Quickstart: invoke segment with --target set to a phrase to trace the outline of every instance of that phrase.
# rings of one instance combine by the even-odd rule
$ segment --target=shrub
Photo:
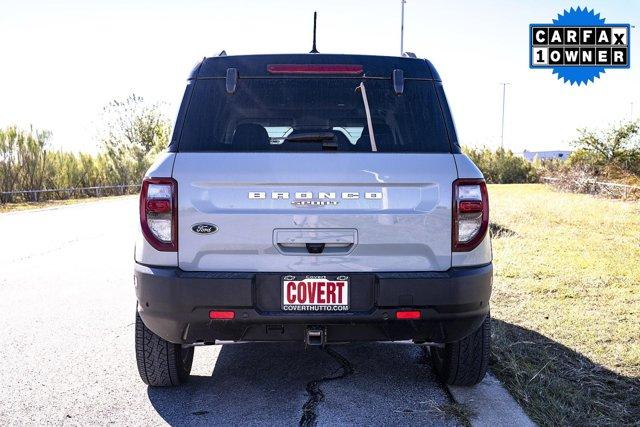
[[[640,130],[639,121],[614,125],[604,130],[596,130],[580,129],[578,138],[571,143],[576,149],[569,157],[566,162],[546,162],[542,164],[544,175],[552,178],[551,184],[562,190],[617,198],[634,199],[640,197],[640,190],[616,184],[625,184],[635,186],[640,186]]]
[[[595,176],[604,176],[613,179],[617,179],[624,175],[631,175],[640,176],[640,121],[632,121],[614,125],[604,130],[578,129],[579,137],[571,143],[576,149],[569,158],[567,166],[571,168],[577,167],[590,170]]]
[[[539,176],[536,168],[533,164],[522,157],[514,154],[511,150],[506,150],[502,148],[493,151],[485,147],[479,149],[466,147],[464,151],[483,173],[488,183],[534,183],[539,181]]]

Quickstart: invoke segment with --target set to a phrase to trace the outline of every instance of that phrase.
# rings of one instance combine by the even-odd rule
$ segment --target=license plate
[[[349,278],[346,276],[341,276],[328,278],[327,276],[284,276],[282,282],[282,307],[284,311],[299,312],[343,312],[349,310]]]

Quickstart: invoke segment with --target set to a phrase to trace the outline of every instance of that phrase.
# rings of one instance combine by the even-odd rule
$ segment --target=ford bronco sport
[[[299,341],[314,346],[361,341],[407,341],[430,346],[435,373],[447,384],[468,385],[480,382],[487,369],[490,333],[489,303],[492,280],[492,256],[488,225],[488,196],[482,173],[461,151],[440,77],[430,61],[412,57],[312,54],[223,56],[203,59],[190,74],[169,147],[146,173],[140,196],[140,231],[135,250],[136,326],[136,356],[142,381],[151,386],[179,385],[189,377],[195,346],[240,341]]]

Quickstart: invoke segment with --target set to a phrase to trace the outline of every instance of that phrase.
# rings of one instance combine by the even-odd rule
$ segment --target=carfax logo
[[[571,9],[560,15],[550,24],[530,24],[530,68],[551,68],[558,78],[571,83],[586,84],[598,77],[608,68],[629,68],[630,48],[630,24],[605,24],[605,19],[591,11],[579,8]]]

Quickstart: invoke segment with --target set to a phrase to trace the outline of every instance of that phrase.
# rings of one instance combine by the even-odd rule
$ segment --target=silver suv
[[[415,58],[352,55],[296,54],[206,57],[190,74],[169,148],[146,173],[140,196],[140,231],[135,250],[135,284],[138,303],[136,319],[136,349],[139,372],[144,382],[153,386],[177,385],[188,379],[195,346],[240,341],[293,341],[320,346],[357,341],[410,341],[430,347],[436,373],[448,384],[471,385],[481,381],[487,369],[490,334],[489,302],[492,278],[492,257],[488,226],[488,196],[481,171],[461,152],[440,77],[429,61]]]

